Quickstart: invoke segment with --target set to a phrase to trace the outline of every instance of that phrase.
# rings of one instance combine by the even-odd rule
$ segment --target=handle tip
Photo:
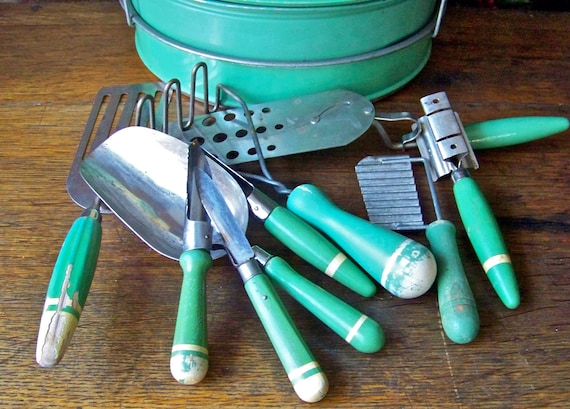
[[[42,367],[50,368],[58,364],[63,357],[66,350],[71,340],[78,323],[78,318],[74,315],[64,311],[59,312],[55,311],[45,310],[41,318],[36,350],[36,362]]]
[[[472,303],[468,301],[463,303],[459,302],[452,305],[444,306],[440,307],[441,323],[447,337],[453,342],[459,344],[466,344],[474,340],[478,336],[480,325],[478,312],[476,306]]]
[[[205,355],[202,353],[198,354],[193,351],[186,351],[184,352],[174,352],[170,359],[170,368],[172,376],[178,382],[185,385],[193,385],[198,383],[204,379],[208,371],[208,358],[200,355]]]
[[[377,322],[366,316],[365,316],[364,320],[357,333],[349,342],[357,351],[364,353],[374,353],[379,351],[384,346],[385,340],[385,336],[382,327]]]
[[[416,298],[426,293],[431,287],[436,279],[437,267],[435,259],[431,251],[421,244],[410,239],[406,239],[392,256],[381,276],[380,284],[395,296],[405,299]]]
[[[326,376],[323,372],[318,372],[310,376],[299,381],[294,384],[294,389],[299,398],[305,402],[310,403],[314,403],[318,402],[324,398],[328,392],[329,386],[328,380]]]
[[[515,309],[519,307],[520,303],[520,296],[518,284],[514,270],[510,261],[493,266],[487,270],[487,275],[491,283],[497,294],[505,306],[510,309]]]

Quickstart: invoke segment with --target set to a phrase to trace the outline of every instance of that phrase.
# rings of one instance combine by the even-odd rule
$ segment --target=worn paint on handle
[[[324,233],[334,241],[349,255],[373,278],[392,294],[402,298],[414,298],[422,295],[429,290],[436,278],[436,263],[432,253],[424,246],[393,231],[371,223],[339,208],[329,200],[323,192],[313,185],[305,184],[294,189],[289,196],[287,205],[292,211]]]
[[[53,367],[61,360],[71,340],[87,298],[94,274],[100,249],[102,232],[100,220],[100,214],[97,208],[90,208],[79,218],[74,222],[63,243],[54,267],[47,291],[39,328],[36,351],[36,360],[41,367]]]

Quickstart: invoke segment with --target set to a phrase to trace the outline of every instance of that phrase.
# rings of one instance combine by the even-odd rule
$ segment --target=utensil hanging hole
[[[257,151],[253,146],[252,148],[251,148],[247,151],[249,155],[253,156],[256,155]]]
[[[260,110],[264,113],[268,113],[272,111],[271,110],[269,107],[265,107]]]
[[[217,133],[217,134],[213,136],[213,141],[217,143],[219,143],[224,142],[227,138],[228,137],[227,134],[223,133]]]
[[[228,121],[233,121],[235,119],[236,115],[233,113],[227,113],[223,118],[224,120],[230,122]]]
[[[284,125],[282,124],[277,124],[273,127],[277,130],[283,129]]]
[[[432,101],[432,103],[437,104],[441,101],[440,100],[439,98],[434,98]]]
[[[197,137],[193,138],[190,142],[191,143],[196,140],[199,145],[203,145],[205,141],[206,140],[202,137]]]
[[[268,145],[267,148],[268,151],[274,151],[276,148],[276,146],[274,145]]]
[[[451,144],[450,147],[450,149],[454,150],[457,149],[457,145],[455,144]]]
[[[226,158],[230,160],[236,159],[239,155],[239,152],[235,151],[229,151],[228,153],[227,151]]]
[[[239,129],[235,134],[236,137],[240,138],[244,137],[248,134],[247,130],[243,129]]]
[[[261,126],[256,129],[256,132],[260,134],[266,132],[267,130],[267,128],[263,126]]]
[[[206,117],[202,122],[203,125],[208,127],[214,125],[216,123],[216,119],[213,117]]]

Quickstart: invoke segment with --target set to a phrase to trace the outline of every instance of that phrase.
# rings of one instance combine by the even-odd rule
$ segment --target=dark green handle
[[[370,297],[376,293],[376,286],[350,259],[320,233],[286,208],[278,205],[270,214],[264,224],[267,230],[301,258],[329,276],[362,296]]]
[[[299,274],[282,258],[273,255],[265,264],[265,270],[272,279],[291,296],[353,347],[361,352],[372,353],[379,351],[384,344],[384,334],[380,325],[369,317]]]
[[[177,317],[170,363],[171,374],[177,381],[183,384],[195,384],[199,382],[206,376],[208,369],[206,300],[206,273],[213,263],[210,253],[204,250],[193,249],[183,252],[178,260],[183,271],[183,276]]]
[[[518,285],[510,257],[498,224],[488,203],[479,187],[472,177],[467,176],[454,179],[454,193],[460,215],[476,254],[493,287],[505,306],[511,309],[517,308],[520,303],[520,297]]]
[[[425,231],[432,251],[436,259],[438,268],[437,279],[438,301],[442,326],[449,339],[456,343],[461,344],[469,343],[475,339],[479,331],[479,317],[474,296],[464,271],[457,245],[455,226],[449,220],[437,220],[429,225]]]
[[[268,335],[293,387],[300,399],[306,402],[316,402],[321,400],[326,394],[328,390],[328,380],[303,339],[273,287],[266,274],[257,274],[245,282],[245,289]]]
[[[36,353],[36,360],[41,367],[51,367],[56,365],[62,358],[75,330],[87,298],[94,274],[100,249],[102,232],[98,205],[86,210],[83,215],[73,223],[63,243],[49,283],[39,329]]]
[[[306,184],[297,187],[290,193],[287,204],[290,210],[323,232],[340,246],[348,254],[367,272],[393,295],[403,298],[414,298],[420,296],[429,290],[436,277],[436,264],[432,253],[424,246],[395,232],[376,225],[340,209],[328,199],[322,191],[313,185]]]
[[[528,117],[517,117],[492,120],[476,123],[465,126],[465,131],[473,149],[485,149],[502,147],[529,142],[556,134],[567,130],[570,126],[570,122],[566,117],[544,116],[532,116]]]

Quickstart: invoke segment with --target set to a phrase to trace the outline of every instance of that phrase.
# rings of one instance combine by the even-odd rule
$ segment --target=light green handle
[[[437,220],[429,225],[425,231],[438,266],[437,283],[439,310],[443,329],[449,339],[458,344],[465,344],[474,340],[478,334],[480,325],[475,299],[463,268],[457,245],[455,226],[448,220]]]
[[[524,143],[550,136],[567,130],[570,126],[570,122],[566,117],[544,116],[530,116],[526,117],[517,117],[492,120],[476,123],[465,126],[465,131],[473,149],[485,149],[501,147]]]
[[[320,233],[286,208],[278,206],[271,212],[264,225],[268,231],[300,257],[329,276],[362,296],[370,297],[376,293],[376,285],[349,259],[342,252]]]
[[[520,297],[518,285],[510,257],[497,222],[491,209],[481,190],[473,178],[466,176],[455,180],[453,189],[459,212],[469,238],[478,257],[493,287],[505,306],[511,309],[517,308],[520,303]]]
[[[387,290],[394,295],[403,298],[414,298],[420,296],[429,290],[436,277],[436,264],[432,253],[424,246],[395,232],[376,225],[340,209],[328,199],[322,191],[313,185],[306,184],[297,187],[290,193],[287,204],[288,208],[331,238],[367,272]]]
[[[178,260],[183,271],[183,277],[172,350],[170,360],[170,369],[173,377],[182,384],[195,384],[199,382],[206,376],[208,369],[206,300],[206,273],[213,263],[210,253],[204,250],[193,249],[183,252]]]
[[[266,274],[257,274],[245,282],[245,289],[268,335],[293,387],[300,399],[306,402],[316,402],[324,398],[328,390],[328,381],[320,366],[313,356],[285,308]]]
[[[379,351],[384,344],[384,334],[380,325],[369,317],[299,274],[282,258],[275,256],[269,258],[265,264],[265,271],[271,278],[275,282],[304,307],[347,342],[360,352],[371,353]]]
[[[41,367],[53,367],[61,360],[77,326],[79,319],[87,298],[94,274],[101,243],[102,232],[98,205],[88,209],[72,225],[63,243],[49,283],[39,329],[36,352],[36,360]]]

